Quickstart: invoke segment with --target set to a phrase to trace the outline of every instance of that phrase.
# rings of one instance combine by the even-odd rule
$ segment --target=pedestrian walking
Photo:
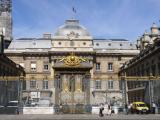
[[[111,106],[112,105],[108,105],[108,111],[107,115],[110,115],[110,117],[112,113]]]
[[[101,104],[99,111],[99,116],[102,117],[104,116],[103,112],[104,108],[103,104]]]
[[[153,101],[152,106],[152,113],[155,114],[156,105]]]
[[[59,109],[60,109],[59,112],[61,115],[63,113],[62,108],[63,108],[62,104],[60,104]]]
[[[128,115],[128,106],[129,105],[125,104],[125,114]]]
[[[128,114],[132,113],[131,112],[132,103],[131,102],[128,106]]]
[[[104,106],[104,111],[106,114],[107,116],[108,114],[108,103],[106,101],[106,104]]]

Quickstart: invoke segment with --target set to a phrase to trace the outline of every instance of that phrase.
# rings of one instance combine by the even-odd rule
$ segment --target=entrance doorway
[[[57,86],[56,93],[56,103],[62,106],[61,111],[64,113],[85,113],[85,106],[89,104],[90,102],[90,76],[84,72],[64,72],[60,71],[62,72],[57,72],[59,73],[57,78],[56,80]]]

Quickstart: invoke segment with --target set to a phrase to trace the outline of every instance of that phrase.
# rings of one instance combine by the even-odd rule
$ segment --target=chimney
[[[51,35],[52,37],[51,33],[44,33],[43,36],[43,38],[50,39],[51,39]]]

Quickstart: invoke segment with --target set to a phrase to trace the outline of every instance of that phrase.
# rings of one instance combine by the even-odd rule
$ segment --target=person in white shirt
[[[152,113],[155,114],[156,105],[153,101],[152,106]]]
[[[128,113],[131,113],[131,110],[132,104],[131,102],[128,106]]]

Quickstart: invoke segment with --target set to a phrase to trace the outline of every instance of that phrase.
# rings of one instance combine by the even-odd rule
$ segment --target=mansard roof
[[[131,42],[125,39],[93,39],[94,47],[93,45],[94,49],[119,49],[117,50],[122,49],[120,50],[125,49],[123,50],[132,49],[130,50],[134,49],[138,49],[136,47],[136,44],[133,42]]]
[[[93,39],[93,49],[97,51],[98,50],[103,50],[101,51],[110,50],[136,50],[137,48],[136,49],[136,44],[127,40],[123,39]],[[27,49],[51,49],[52,47],[51,39],[47,39],[43,38],[45,39],[39,38],[38,39],[32,38],[20,38],[22,39],[13,40],[10,45],[8,49],[10,50],[15,49],[13,50],[20,49],[18,50]]]
[[[43,49],[50,48],[51,48],[51,40],[47,40],[45,39],[46,40],[34,39],[28,38],[30,39],[26,38],[21,38],[23,39],[13,40],[9,46],[8,50],[9,49],[25,49],[29,48],[27,49],[32,48],[43,48],[41,49],[45,48]]]

